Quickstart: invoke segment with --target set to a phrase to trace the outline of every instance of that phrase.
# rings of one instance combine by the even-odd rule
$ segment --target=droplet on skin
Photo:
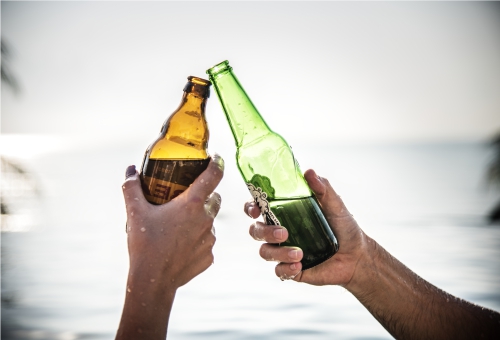
[[[146,304],[147,303],[142,303],[142,307],[143,305],[145,308]]]
[[[176,280],[172,279],[171,282],[174,282]]]
[[[150,279],[150,282],[153,282],[151,283],[155,282],[155,279]]]
[[[200,179],[202,180],[199,182],[204,183],[204,179]]]
[[[127,288],[127,292],[129,292],[130,294],[131,290],[128,286]]]
[[[206,243],[205,242],[205,240],[202,240],[202,244]]]
[[[145,232],[146,230],[147,229],[143,227],[139,230],[141,230],[141,232]]]
[[[136,201],[140,201],[139,200],[137,197],[133,199]]]
[[[131,212],[131,216],[134,216],[134,212]]]
[[[168,259],[164,259],[166,260],[164,261],[168,263],[170,261]]]

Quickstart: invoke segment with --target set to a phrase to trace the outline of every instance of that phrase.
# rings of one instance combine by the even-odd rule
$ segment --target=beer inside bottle
[[[232,71],[228,61],[224,61],[207,71],[221,103],[235,140],[237,149],[236,156],[237,165],[254,200],[258,203],[266,224],[282,225],[288,230],[289,236],[287,241],[281,245],[301,247],[305,255],[301,261],[303,270],[310,268],[323,262],[335,254],[339,246],[337,240],[323,214],[316,199],[308,186],[289,146],[283,138],[269,128],[255,107]]]
[[[184,90],[183,96],[179,106],[164,123],[158,137],[147,149],[142,163],[140,176],[145,197],[152,204],[164,204],[176,197],[186,190],[201,173],[207,168],[210,159],[207,150],[209,135],[208,126],[205,117],[205,111],[206,101],[209,96],[209,88],[211,84],[208,80],[196,77],[190,76]]]

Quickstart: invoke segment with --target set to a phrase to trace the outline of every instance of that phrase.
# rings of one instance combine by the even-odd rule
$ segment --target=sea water
[[[118,326],[125,294],[128,260],[125,229],[125,214],[121,186],[127,165],[140,163],[144,145],[119,145],[112,147],[89,148],[71,152],[57,151],[22,161],[39,184],[39,192],[23,212],[31,223],[19,229],[25,232],[2,232],[2,339],[112,339]],[[420,276],[452,294],[487,307],[500,310],[500,226],[488,224],[485,217],[500,196],[486,185],[485,174],[490,154],[487,147],[479,143],[441,144],[348,145],[294,146],[295,155],[300,161],[302,169],[314,168],[319,175],[328,178],[364,231]],[[225,178],[216,190],[222,195],[222,208],[215,222],[217,241],[214,248],[215,264],[178,291],[169,323],[169,339],[391,339],[389,335],[352,295],[343,288],[330,286],[317,287],[291,281],[281,281],[274,273],[275,263],[262,260],[257,253],[260,245],[247,234],[251,221],[243,212],[243,203],[251,198],[234,164],[234,153],[218,151],[226,160]]]

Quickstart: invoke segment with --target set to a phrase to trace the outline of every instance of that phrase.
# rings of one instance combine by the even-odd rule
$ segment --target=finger
[[[221,180],[223,176],[224,168],[224,162],[220,155],[215,154],[212,158],[206,170],[199,175],[199,176],[193,183],[186,191],[191,200],[195,201],[204,202],[209,195],[213,192]]]
[[[284,280],[289,280],[293,279],[298,278],[297,276],[301,273],[302,265],[300,262],[296,262],[292,263],[279,263],[275,268],[275,272],[278,277],[283,281]]]
[[[254,218],[254,219],[259,217],[261,213],[260,209],[257,204],[253,201],[248,201],[250,202],[246,202],[244,206],[244,211],[249,217]]]
[[[302,249],[295,247],[290,247],[280,246],[266,243],[261,246],[259,253],[262,258],[268,261],[275,261],[289,263],[298,262],[302,259],[303,255]]]
[[[314,193],[320,204],[324,213],[328,216],[335,217],[341,217],[350,216],[350,214],[339,195],[334,191],[329,182],[326,178],[319,177],[314,170],[310,169],[303,174],[309,186]]]
[[[210,217],[215,218],[217,215],[220,209],[221,205],[221,197],[218,193],[214,192],[213,192],[209,197],[205,203],[205,209],[207,213]]]
[[[285,242],[288,237],[288,232],[285,227],[274,225],[267,225],[260,222],[256,222],[250,226],[249,233],[255,240],[260,241],[265,241],[269,243],[278,243]]]
[[[126,178],[124,183],[122,186],[127,212],[129,214],[138,206],[144,203],[145,201],[144,195],[142,190],[140,181],[138,173],[134,165],[130,165],[132,166],[127,167],[126,174]]]

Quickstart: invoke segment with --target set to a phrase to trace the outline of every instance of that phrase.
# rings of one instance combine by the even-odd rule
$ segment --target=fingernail
[[[253,210],[254,212],[257,208],[253,203],[248,210],[249,212],[249,216],[253,218]],[[258,215],[260,215],[260,211],[259,210]]]
[[[299,250],[295,249],[290,251],[289,252],[288,254],[291,259],[299,259],[299,257],[302,253],[302,250],[298,249]]]
[[[246,203],[245,204],[244,210],[247,215],[247,216],[252,217],[250,213],[250,211],[251,207],[249,203],[248,202]]]
[[[128,178],[136,174],[136,169],[135,165],[131,165],[127,167],[126,172],[126,178]]]
[[[281,228],[277,229],[276,228],[273,232],[273,235],[276,239],[281,240],[283,237],[283,229]]]
[[[222,157],[217,153],[215,153],[212,157],[212,159],[223,172],[224,170],[224,161]]]

